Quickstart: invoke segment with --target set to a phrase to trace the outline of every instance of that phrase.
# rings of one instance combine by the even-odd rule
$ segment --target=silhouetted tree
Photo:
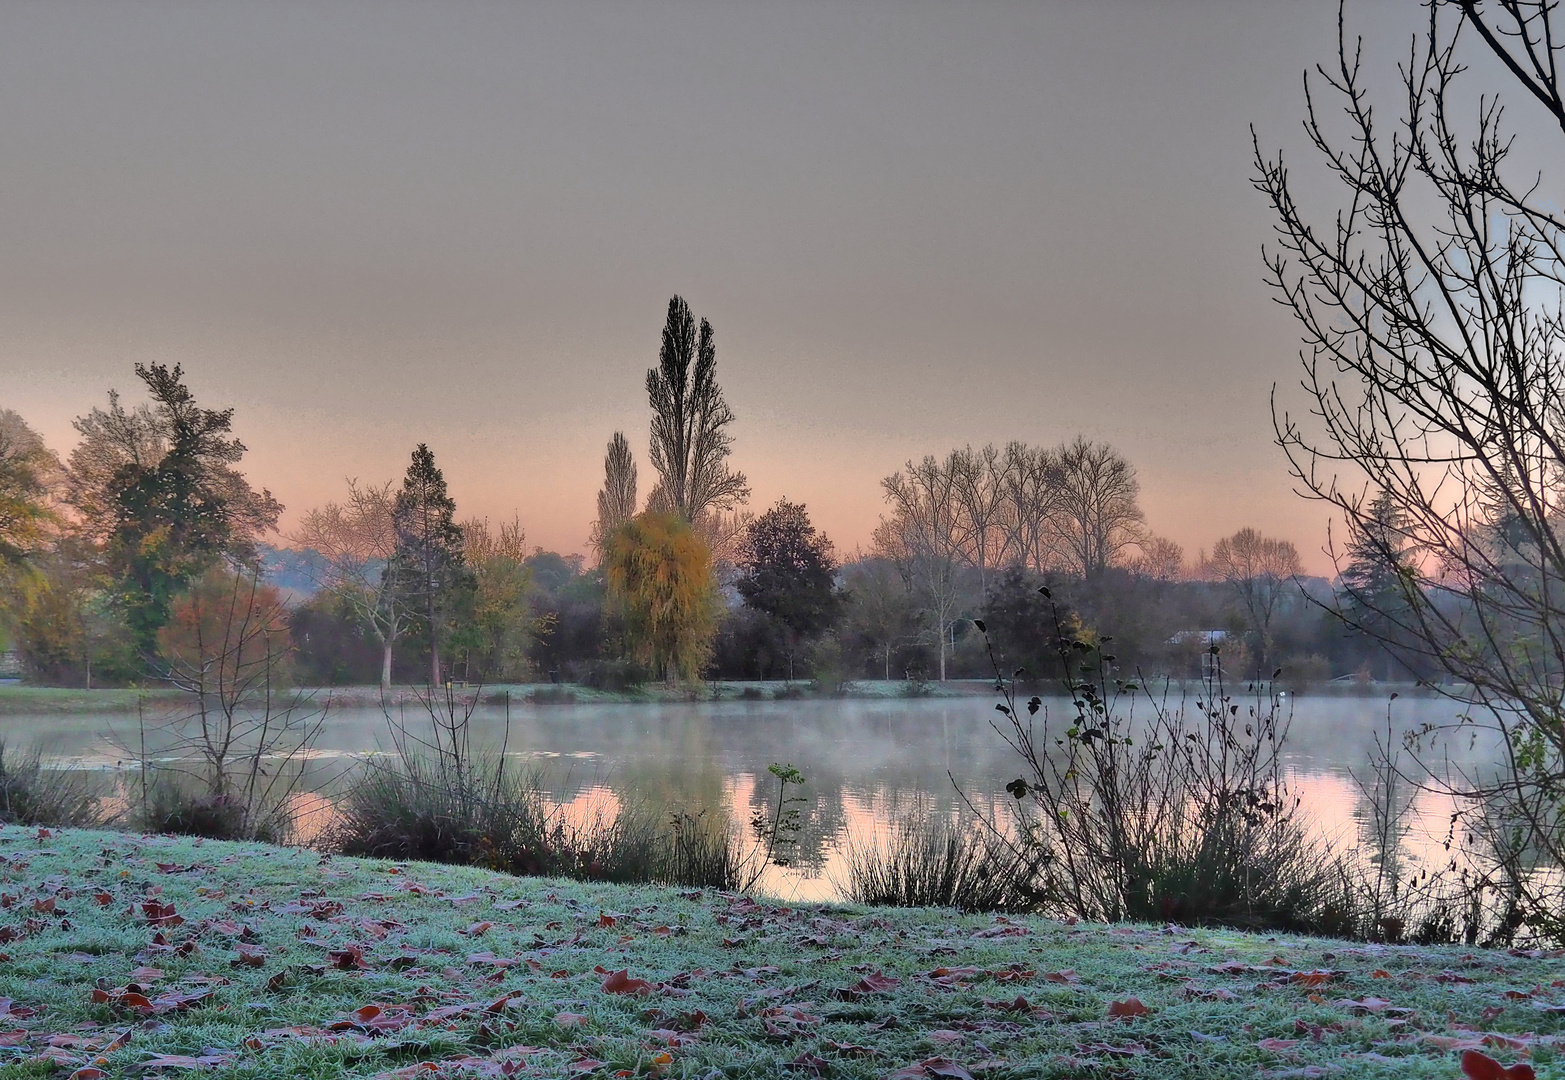
[[[1218,541],[1214,546],[1208,569],[1211,575],[1227,583],[1239,598],[1245,610],[1255,640],[1257,665],[1263,670],[1271,661],[1272,621],[1283,592],[1302,571],[1299,554],[1290,541],[1266,537],[1254,529],[1246,527]],[[1259,678],[1269,673],[1262,670]]]
[[[937,648],[940,680],[945,681],[950,629],[964,597],[960,579],[962,564],[962,538],[953,472],[928,455],[919,463],[908,462],[904,470],[882,480],[882,488],[891,506],[891,516],[883,518],[874,535],[876,552],[896,565],[926,613]]]
[[[1565,26],[1553,0],[1459,0],[1432,4],[1394,76],[1397,116],[1372,107],[1361,47],[1340,28],[1337,59],[1306,76],[1306,130],[1343,202],[1318,224],[1297,200],[1293,168],[1256,146],[1257,181],[1277,217],[1278,245],[1267,253],[1267,278],[1303,328],[1305,417],[1278,409],[1273,420],[1300,490],[1328,504],[1347,527],[1350,544],[1373,545],[1387,518],[1381,496],[1398,512],[1398,529],[1419,555],[1404,566],[1411,587],[1387,593],[1386,644],[1460,681],[1464,718],[1483,717],[1500,734],[1508,769],[1499,779],[1451,778],[1469,806],[1482,809],[1493,860],[1485,872],[1512,894],[1517,915],[1542,933],[1565,940],[1560,868],[1565,862],[1565,726],[1560,723],[1560,680],[1565,668],[1565,528],[1565,440],[1560,403],[1565,397],[1565,324],[1559,311],[1565,263],[1565,218],[1558,198],[1559,178],[1541,180],[1537,163],[1555,161],[1565,127]],[[1529,147],[1506,127],[1497,77],[1548,121],[1529,130],[1543,145]]]
[[[1054,460],[1056,486],[1054,524],[1057,547],[1067,570],[1090,578],[1116,562],[1122,552],[1142,540],[1144,516],[1138,504],[1139,487],[1134,468],[1114,447],[1079,436],[1056,453]]]
[[[830,541],[812,525],[805,507],[783,499],[747,527],[741,539],[738,564],[742,575],[735,585],[748,606],[775,619],[787,631],[790,680],[795,652],[803,644],[816,639],[829,630],[841,610],[842,599],[834,581],[837,564]]]
[[[705,511],[728,512],[749,497],[745,475],[730,471],[727,462],[733,439],[726,429],[734,419],[715,377],[716,353],[712,326],[703,318],[698,331],[688,304],[677,295],[670,299],[657,368],[647,371],[646,385],[653,416],[651,428],[651,461],[660,478],[648,508],[672,512],[694,524]]]
[[[391,567],[399,590],[409,608],[420,612],[428,638],[431,686],[441,685],[440,645],[446,634],[448,621],[461,591],[472,584],[464,562],[464,537],[454,518],[455,504],[449,495],[444,477],[426,443],[418,444],[392,508],[397,544]]]
[[[601,556],[605,538],[637,514],[637,470],[629,444],[622,432],[615,432],[608,445],[605,458],[605,482],[597,497],[597,518],[592,527],[591,543]]]

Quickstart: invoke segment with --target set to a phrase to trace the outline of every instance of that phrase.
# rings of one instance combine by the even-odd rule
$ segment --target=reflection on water
[[[799,899],[831,898],[844,873],[845,838],[882,839],[906,816],[920,809],[949,812],[961,805],[958,787],[983,808],[1005,803],[1004,784],[1020,772],[1013,754],[990,726],[993,702],[978,698],[740,702],[651,705],[514,705],[480,708],[473,717],[473,746],[499,749],[538,766],[545,788],[576,820],[615,811],[625,799],[690,809],[723,808],[741,824],[776,795],[768,764],[792,763],[806,775],[804,824],[794,867],[770,871],[762,886],[777,895]],[[1295,700],[1286,762],[1305,807],[1320,834],[1341,845],[1357,844],[1366,807],[1353,775],[1366,776],[1376,731],[1384,735],[1388,709],[1385,698],[1306,697]],[[306,789],[295,798],[307,838],[319,833],[331,816],[331,796],[362,757],[391,750],[386,717],[378,708],[332,710],[308,766]],[[50,755],[89,768],[125,768],[136,760],[141,737],[134,716],[7,717],[4,736],[14,745],[41,738]],[[1414,855],[1441,862],[1451,806],[1433,795],[1423,795],[1415,802],[1409,846]],[[1458,707],[1437,699],[1403,698],[1392,706],[1396,732],[1452,722]],[[1452,749],[1466,765],[1482,767],[1492,749],[1465,743]],[[397,710],[397,720],[417,731],[421,716],[416,708]],[[159,753],[155,727],[146,740],[149,757]],[[1054,702],[1055,716],[1067,715],[1068,703]]]

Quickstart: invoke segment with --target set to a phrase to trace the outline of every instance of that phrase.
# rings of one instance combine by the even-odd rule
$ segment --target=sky
[[[138,401],[134,362],[180,363],[203,404],[234,406],[247,474],[288,506],[283,524],[361,481],[399,477],[418,441],[434,449],[462,516],[519,517],[532,543],[564,551],[584,549],[609,436],[627,432],[650,490],[645,389],[670,295],[680,293],[717,331],[719,377],[736,416],[733,464],[750,478],[756,511],[784,496],[803,502],[842,552],[866,546],[883,507],[878,482],[909,459],[967,444],[1059,443],[1080,433],[1115,444],[1138,468],[1149,527],[1195,551],[1246,525],[1294,540],[1311,571],[1324,571],[1325,511],[1295,495],[1272,434],[1271,388],[1297,406],[1298,331],[1262,282],[1261,247],[1273,224],[1252,180],[1250,124],[1268,146],[1298,147],[1304,68],[1335,55],[1336,0],[1212,3],[403,4],[13,3],[0,11],[0,407],[16,408],[63,456],[74,442],[71,421],[118,389]],[[1348,8],[1383,71],[1420,25],[1419,5],[1403,0]]]

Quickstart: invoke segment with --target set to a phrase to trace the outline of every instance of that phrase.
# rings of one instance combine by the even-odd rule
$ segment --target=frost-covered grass
[[[1556,1045],[1565,1039],[1561,959],[1470,950],[1359,946],[1323,940],[1173,928],[1067,925],[1043,919],[964,916],[948,911],[777,904],[716,893],[513,878],[475,869],[325,857],[313,851],[117,833],[0,828],[0,993],[0,1076],[143,1075],[160,1067],[250,1077],[589,1075],[920,1077],[1235,1077],[1274,1076],[1457,1077],[1459,1050],[1477,1046],[1507,1062],[1528,1055],[1541,1076],[1565,1076]]]

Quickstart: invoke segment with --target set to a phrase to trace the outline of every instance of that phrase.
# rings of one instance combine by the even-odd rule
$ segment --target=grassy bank
[[[1459,1050],[1478,1046],[1506,1061],[1529,1055],[1541,1076],[1565,1076],[1556,1045],[1565,1041],[1559,959],[1448,949],[1365,947],[1317,940],[1141,927],[1112,928],[962,916],[939,910],[892,911],[759,903],[721,894],[506,878],[486,871],[322,857],[309,851],[107,833],[0,829],[0,997],[4,997],[0,1077],[40,1076],[87,1067],[81,1078],[193,1067],[231,1076],[485,1076],[1202,1077],[1304,1076],[1457,1077]]]
[[[614,691],[575,684],[501,684],[482,687],[486,699],[498,704],[508,691],[516,704],[621,704],[702,701],[777,700],[824,697],[882,699],[910,696],[909,684],[902,681],[864,681],[846,684],[839,692],[823,694],[806,681],[714,682],[688,686],[653,683]],[[90,690],[0,684],[0,716],[45,713],[135,713],[140,699],[150,706],[180,704],[186,697],[177,691],[162,689],[141,690],[130,688]],[[330,700],[337,707],[377,707],[383,698],[377,686],[351,686],[332,688],[302,688],[296,693],[318,705]],[[925,684],[917,696],[951,698],[992,693],[992,682],[975,680]],[[389,695],[390,703],[417,703],[422,687],[396,686]]]
[[[121,688],[99,689],[60,688],[17,685],[0,685],[0,716],[44,714],[88,714],[103,713],[134,714],[143,699],[148,707],[163,707],[184,700],[184,695],[175,690]]]

